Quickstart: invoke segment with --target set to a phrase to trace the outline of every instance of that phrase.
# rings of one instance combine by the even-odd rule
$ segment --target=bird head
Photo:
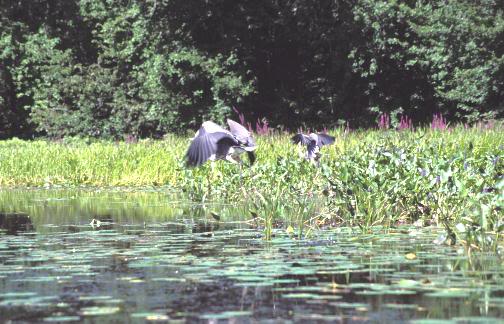
[[[251,137],[246,138],[246,139],[244,143],[244,147],[245,151],[250,151],[248,152],[254,151],[257,147],[255,140]]]

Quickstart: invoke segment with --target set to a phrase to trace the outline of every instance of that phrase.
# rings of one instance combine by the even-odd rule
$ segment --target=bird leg
[[[241,158],[239,163],[240,175],[240,187],[244,188],[243,187],[243,182],[242,167],[243,164]]]

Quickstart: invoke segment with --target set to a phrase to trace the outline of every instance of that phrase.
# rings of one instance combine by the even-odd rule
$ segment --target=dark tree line
[[[168,132],[177,132],[197,127],[204,118],[220,121],[229,116],[235,116],[234,107],[243,113],[249,121],[267,117],[271,124],[291,128],[316,125],[329,127],[348,122],[353,126],[373,126],[379,113],[388,112],[395,121],[403,114],[412,117],[415,123],[427,122],[437,111],[454,121],[470,122],[483,118],[502,118],[504,107],[504,2],[499,0],[270,0],[243,1],[230,0],[1,0],[0,8],[0,138],[44,136],[59,137],[72,135],[117,138],[127,135],[159,137]]]

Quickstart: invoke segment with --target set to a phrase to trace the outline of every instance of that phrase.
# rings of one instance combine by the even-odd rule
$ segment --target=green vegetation
[[[504,0],[240,0],[10,0],[0,2],[0,312],[7,321],[186,321],[366,321],[393,322],[410,318],[416,323],[444,321],[487,322],[504,318],[503,278],[504,216]],[[183,161],[192,133],[207,119],[222,125],[226,117],[238,120],[257,138],[257,163],[209,162],[191,169]],[[304,159],[305,149],[290,142],[294,130],[324,130],[336,137],[336,143],[321,148],[322,159],[316,165]]]
[[[140,0],[122,1],[98,0],[20,0],[0,2],[0,138],[47,136],[53,137],[80,136],[112,139],[157,137],[198,127],[202,120],[211,119],[219,123],[232,114],[235,106],[255,126],[256,121],[265,118],[273,125],[294,129],[300,125],[336,127],[348,122],[353,128],[373,125],[381,113],[389,113],[394,127],[402,116],[409,116],[416,125],[427,122],[434,113],[441,113],[451,121],[473,122],[482,118],[502,117],[504,110],[504,2],[499,0],[437,0],[433,1],[361,0],[330,1],[326,0],[281,1],[229,1]]]
[[[220,201],[240,203],[245,216],[250,215],[265,224],[267,237],[271,235],[271,228],[282,224],[296,229],[293,234],[301,236],[309,235],[313,229],[334,225],[359,226],[363,232],[376,225],[394,226],[400,223],[433,224],[447,227],[447,241],[468,242],[479,248],[495,248],[504,227],[504,188],[503,133],[499,125],[494,128],[453,128],[445,131],[426,129],[417,130],[348,132],[336,129],[331,133],[337,137],[336,144],[322,148],[323,157],[319,168],[299,157],[296,147],[290,144],[288,135],[259,136],[258,141],[258,161],[250,168],[221,161],[206,164],[199,168],[189,169],[184,166],[183,158],[190,139],[171,136],[162,141],[145,140],[135,143],[71,140],[58,142],[9,140],[0,143],[0,186],[34,186],[55,187],[97,186],[130,187],[164,186],[184,193],[190,200],[198,202]],[[496,239],[489,240],[488,235]]]

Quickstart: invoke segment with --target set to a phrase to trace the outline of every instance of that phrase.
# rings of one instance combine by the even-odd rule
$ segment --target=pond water
[[[459,248],[432,243],[442,232],[433,228],[418,229],[405,227],[362,234],[358,229],[341,228],[322,231],[307,239],[297,240],[281,229],[275,230],[272,242],[263,241],[263,230],[232,206],[219,204],[203,206],[191,204],[169,192],[59,191],[51,190],[2,190],[0,197],[0,320],[64,322],[143,322],[147,321],[174,322],[341,322],[350,323],[373,322],[433,322],[443,319],[463,323],[477,323],[501,322],[504,315],[504,262],[495,255],[468,256]],[[222,216],[220,222],[207,214],[210,209]]]

